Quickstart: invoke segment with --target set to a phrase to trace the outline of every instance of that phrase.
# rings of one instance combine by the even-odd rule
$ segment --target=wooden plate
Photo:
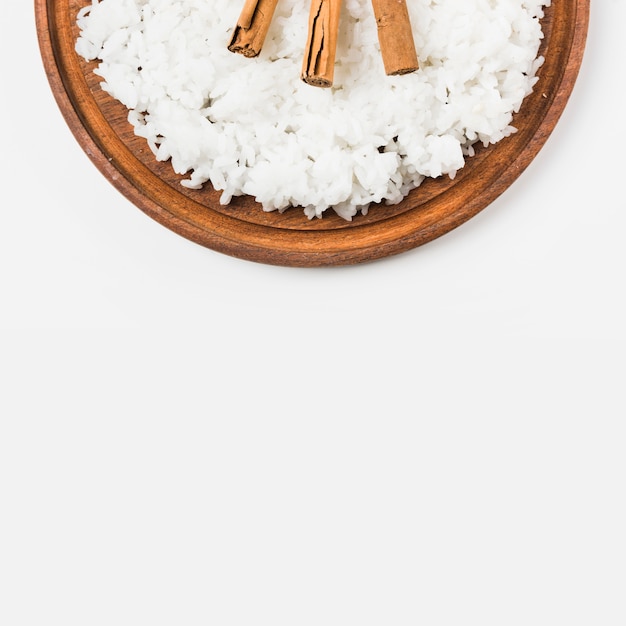
[[[589,0],[558,0],[548,7],[543,22],[544,39],[540,52],[546,59],[533,92],[524,102],[513,122],[519,132],[470,157],[453,182],[446,177],[427,180],[398,205],[371,207],[368,215],[355,217],[350,223],[328,211],[322,219],[308,220],[299,207],[281,213],[267,213],[250,197],[237,198],[228,206],[219,205],[219,194],[208,185],[201,191],[188,190],[181,186],[169,163],[156,162],[144,139],[136,137],[127,121],[127,110],[100,89],[98,77],[91,72],[96,63],[87,63],[73,50],[77,36],[76,14],[88,0],[35,0],[36,23],[42,58],[54,96],[69,127],[85,152],[108,180],[135,205],[167,228],[203,246],[236,257],[269,264],[288,266],[337,266],[370,261],[412,249],[448,232],[472,217],[494,200],[521,174],[544,144],[557,122],[572,91],[582,59],[589,21]]]

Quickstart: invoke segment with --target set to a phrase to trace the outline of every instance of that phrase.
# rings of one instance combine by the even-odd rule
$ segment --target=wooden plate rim
[[[433,194],[430,200],[397,207],[375,207],[368,216],[348,222],[335,216],[310,223],[298,208],[290,214],[263,213],[259,205],[238,212],[231,208],[194,200],[162,180],[134,157],[97,106],[73,48],[73,37],[67,0],[35,0],[36,27],[44,68],[56,101],[67,124],[82,148],[101,173],[128,199],[153,219],[187,239],[219,252],[250,261],[293,267],[339,266],[371,261],[410,250],[445,234],[468,220],[487,206],[517,179],[542,147],[557,123],[571,94],[582,62],[589,20],[589,0],[568,0],[555,7],[563,13],[569,8],[572,12],[566,25],[559,21],[558,38],[546,37],[544,53],[552,74],[547,85],[542,85],[543,76],[528,100],[533,97],[539,112],[535,124],[520,128],[520,135],[511,140],[520,144],[514,158],[497,164],[485,176],[485,168],[465,166],[458,182],[442,182],[443,192]],[[503,148],[508,138],[489,148],[490,156]],[[555,10],[554,2],[545,13]],[[57,24],[60,15],[64,22]]]

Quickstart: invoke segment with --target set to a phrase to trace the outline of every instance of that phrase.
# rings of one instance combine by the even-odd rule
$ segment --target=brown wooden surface
[[[548,138],[562,113],[574,85],[583,55],[589,21],[589,0],[559,0],[547,8],[543,24],[545,37],[540,51],[546,58],[533,93],[524,102],[513,122],[519,132],[470,157],[452,182],[447,177],[426,181],[396,206],[371,206],[368,214],[347,222],[329,210],[322,219],[308,220],[300,207],[281,213],[267,213],[250,197],[235,198],[229,206],[219,205],[219,194],[208,185],[199,191],[185,189],[169,164],[156,162],[144,140],[135,136],[128,122],[126,109],[99,88],[99,79],[92,72],[94,64],[88,64],[75,53],[74,46],[78,32],[75,22],[76,14],[87,0],[35,0],[35,14],[41,54],[50,85],[63,116],[80,145],[99,170],[124,196],[162,225],[196,243],[228,255],[257,262],[286,266],[336,266],[366,262],[407,251],[445,234],[474,216],[508,188],[529,164]]]

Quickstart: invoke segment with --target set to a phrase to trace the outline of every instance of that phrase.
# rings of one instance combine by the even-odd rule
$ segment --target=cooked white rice
[[[103,78],[102,87],[129,109],[129,120],[137,135],[145,138],[159,161],[169,160],[185,187],[200,188],[208,181],[221,193],[222,204],[243,193],[254,197],[267,212],[299,205],[310,219],[331,207],[347,220],[373,203],[397,203],[427,177],[455,176],[478,142],[491,145],[514,132],[513,117],[537,80],[536,72],[544,60],[537,55],[542,35],[540,19],[550,0],[407,0],[421,69],[412,74],[392,77],[385,75],[370,0],[343,0],[333,88],[324,89],[307,85],[299,79],[307,33],[309,4],[300,0],[280,0],[261,54],[253,59],[226,50],[244,0],[96,0],[78,14],[80,33],[75,50],[87,60],[99,59],[96,73]]]

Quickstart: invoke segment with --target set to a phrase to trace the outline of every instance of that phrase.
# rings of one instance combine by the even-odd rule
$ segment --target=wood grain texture
[[[413,249],[447,233],[468,220],[491,203],[517,179],[542,147],[557,123],[572,91],[583,56],[589,22],[589,0],[559,0],[547,8],[543,22],[544,38],[540,52],[546,59],[533,92],[524,102],[513,122],[519,132],[486,149],[479,149],[452,181],[447,177],[427,180],[396,206],[372,206],[367,216],[357,216],[349,223],[328,211],[322,219],[308,220],[299,207],[281,213],[267,213],[250,197],[235,198],[229,206],[219,205],[219,194],[208,185],[202,191],[185,189],[169,164],[156,162],[144,140],[135,136],[128,122],[126,109],[100,89],[98,77],[93,74],[94,63],[87,63],[73,50],[78,32],[75,22],[77,11],[85,4],[84,0],[35,0],[35,16],[41,56],[52,91],[69,128],[85,152],[100,171],[120,192],[140,209],[167,228],[196,243],[228,255],[260,263],[296,267],[337,266],[368,262]]]

